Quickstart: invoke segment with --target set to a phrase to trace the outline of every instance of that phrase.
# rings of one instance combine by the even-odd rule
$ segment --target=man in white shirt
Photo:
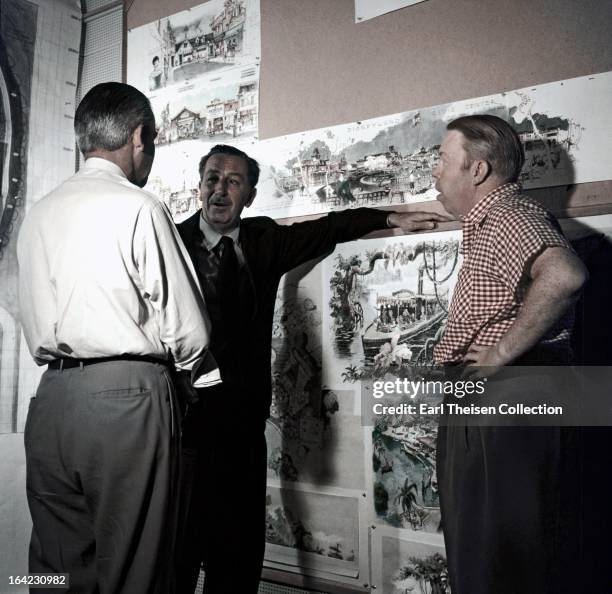
[[[29,571],[69,573],[71,592],[88,593],[165,594],[173,590],[170,561],[175,536],[180,415],[170,376],[171,365],[198,388],[213,380],[208,359],[209,321],[192,265],[164,204],[143,189],[154,159],[155,120],[147,97],[132,87],[119,83],[103,83],[93,88],[82,100],[74,117],[77,140],[86,160],[80,171],[32,207],[23,223],[18,242],[22,320],[28,346],[38,365],[49,364],[30,406],[25,432],[28,501],[33,521]]]

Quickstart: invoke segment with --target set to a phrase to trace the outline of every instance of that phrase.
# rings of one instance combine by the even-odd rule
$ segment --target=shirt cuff
[[[195,389],[196,388],[202,388],[211,387],[218,384],[222,382],[220,372],[218,368],[217,369],[202,375],[192,382]]]
[[[194,388],[204,388],[213,386],[222,382],[219,368],[215,359],[211,352],[207,351],[203,358],[201,359],[193,366],[191,374],[191,382]]]

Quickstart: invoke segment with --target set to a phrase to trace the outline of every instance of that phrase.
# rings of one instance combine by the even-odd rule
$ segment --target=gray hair
[[[76,111],[74,126],[78,144],[81,151],[86,154],[98,149],[113,151],[123,147],[129,140],[135,129],[141,125],[155,129],[155,118],[149,101],[145,95],[130,85],[114,82],[108,82],[95,85],[82,99]]]
[[[455,130],[461,133],[465,139],[463,146],[471,163],[475,160],[483,160],[488,162],[493,173],[499,177],[504,183],[517,181],[525,160],[523,147],[517,134],[507,122],[497,116],[489,115],[471,115],[458,118],[450,122],[447,126],[447,130]]]

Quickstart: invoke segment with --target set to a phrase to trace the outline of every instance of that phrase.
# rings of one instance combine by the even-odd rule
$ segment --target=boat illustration
[[[394,293],[389,296],[377,296],[377,304],[378,316],[365,330],[362,336],[363,349],[367,357],[374,357],[381,351],[381,347],[388,343],[394,347],[404,344],[408,345],[424,337],[427,332],[441,323],[448,313],[440,305],[437,295],[431,294],[414,293],[408,290],[403,290]]]

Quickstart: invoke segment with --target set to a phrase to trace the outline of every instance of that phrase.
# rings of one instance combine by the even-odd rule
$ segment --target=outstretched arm
[[[453,220],[450,217],[433,212],[413,211],[415,212],[393,212],[388,215],[386,224],[390,227],[396,227],[400,228],[405,232],[410,232],[426,230],[430,230],[436,228],[438,222],[447,222]]]
[[[330,252],[337,243],[355,240],[371,232],[391,227],[399,227],[405,232],[410,232],[435,229],[438,223],[452,220],[447,217],[434,212],[388,212],[376,209],[360,208],[331,213],[318,219],[297,223],[287,226],[278,226],[274,242],[279,260],[278,268],[285,272],[306,261]]]

